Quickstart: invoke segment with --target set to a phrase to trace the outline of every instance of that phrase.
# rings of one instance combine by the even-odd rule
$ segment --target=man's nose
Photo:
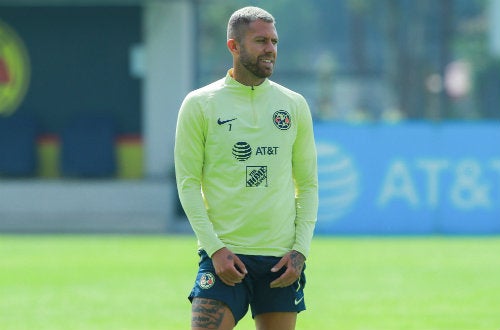
[[[269,53],[272,52],[276,52],[277,46],[276,48],[276,44],[275,44],[271,41],[270,41],[266,43],[265,47],[265,51]]]

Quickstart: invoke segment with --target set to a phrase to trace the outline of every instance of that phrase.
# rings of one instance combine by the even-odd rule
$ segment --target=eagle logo
[[[202,274],[200,278],[199,284],[202,289],[208,289],[212,287],[215,283],[215,278],[213,274],[209,272],[205,272],[207,273]]]
[[[277,110],[273,115],[273,122],[276,127],[281,130],[288,130],[291,126],[291,117],[289,113],[287,111],[283,110]]]

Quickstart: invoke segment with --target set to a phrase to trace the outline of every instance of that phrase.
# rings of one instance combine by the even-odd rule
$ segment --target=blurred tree
[[[367,72],[369,70],[366,57],[366,45],[367,37],[366,28],[367,30],[366,21],[366,17],[377,3],[369,0],[347,0],[348,7],[352,12],[349,29],[351,38],[351,52],[355,68],[354,70],[362,74]]]

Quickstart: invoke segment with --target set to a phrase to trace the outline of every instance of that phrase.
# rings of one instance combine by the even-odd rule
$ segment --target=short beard
[[[243,66],[249,71],[257,77],[260,78],[267,78],[271,76],[273,71],[268,72],[261,69],[258,65],[260,61],[258,56],[254,63],[251,59],[245,50],[242,46],[241,50],[240,55],[240,61]]]

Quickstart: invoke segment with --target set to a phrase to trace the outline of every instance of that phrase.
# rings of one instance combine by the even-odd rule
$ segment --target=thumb
[[[281,258],[279,262],[271,268],[271,272],[276,272],[278,271],[286,265],[286,260],[284,256],[283,258]]]

